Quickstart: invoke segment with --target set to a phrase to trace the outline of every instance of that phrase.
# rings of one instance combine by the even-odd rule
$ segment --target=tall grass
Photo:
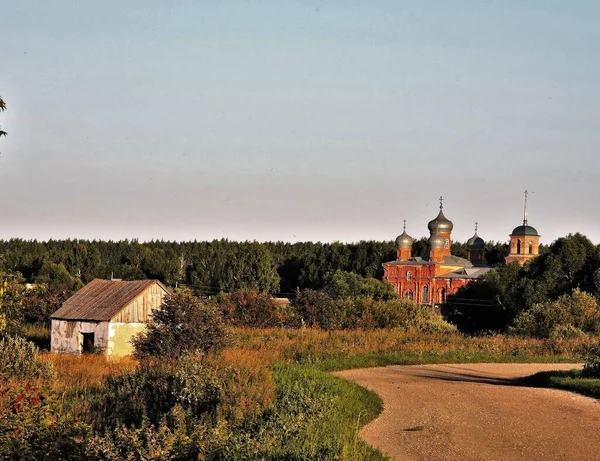
[[[564,339],[536,339],[510,336],[470,337],[455,333],[430,333],[408,332],[402,329],[394,330],[349,330],[328,332],[314,329],[251,329],[237,328],[232,330],[233,344],[228,350],[229,355],[246,354],[252,351],[266,363],[285,362],[316,365],[326,370],[394,364],[445,362],[505,361],[578,361],[583,350],[594,341],[588,338]]]
[[[414,332],[403,330],[375,330],[325,331],[313,329],[263,329],[231,328],[232,344],[219,355],[210,355],[197,358],[217,376],[221,392],[217,414],[218,426],[203,433],[171,433],[172,438],[180,436],[204,445],[208,459],[371,460],[386,459],[379,452],[361,442],[358,435],[360,428],[380,412],[383,404],[376,394],[332,375],[328,371],[347,368],[394,364],[499,361],[577,361],[591,340],[585,338],[557,340],[499,336],[481,337],[468,337],[452,332]],[[62,411],[84,421],[91,407],[86,403],[103,384],[106,377],[119,375],[136,369],[137,363],[131,358],[110,359],[100,355],[66,355],[44,354],[42,358],[52,362],[57,376],[51,386],[62,395],[65,401]],[[96,442],[107,443],[106,436],[97,436]]]

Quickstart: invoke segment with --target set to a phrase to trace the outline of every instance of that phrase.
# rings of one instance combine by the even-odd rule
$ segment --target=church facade
[[[429,254],[423,257],[412,255],[413,239],[406,232],[406,222],[403,233],[396,238],[396,260],[384,263],[383,268],[384,272],[383,279],[388,281],[394,288],[399,298],[409,298],[420,304],[436,305],[444,303],[448,295],[454,294],[462,287],[492,270],[484,264],[484,241],[477,233],[477,223],[475,229],[475,234],[467,241],[468,253],[467,259],[452,255],[452,232],[454,225],[443,213],[443,198],[440,196],[440,209],[437,217],[428,223],[429,237]],[[507,263],[517,261],[522,264],[538,255],[539,249],[539,235],[535,229],[527,224],[526,206],[525,205],[524,223],[513,230],[510,236],[510,254],[506,259]]]

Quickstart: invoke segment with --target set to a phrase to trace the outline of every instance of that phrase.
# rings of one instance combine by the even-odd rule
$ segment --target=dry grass
[[[510,336],[470,337],[458,334],[408,332],[404,330],[353,330],[329,332],[313,329],[253,329],[237,328],[231,330],[235,345],[228,350],[232,352],[240,350],[257,354],[255,359],[270,363],[279,361],[309,363],[330,359],[369,355],[406,354],[417,357],[424,356],[486,356],[502,358],[510,357],[568,359],[578,359],[584,346],[594,341],[586,338],[563,340],[547,340]]]
[[[52,363],[57,374],[57,378],[54,384],[55,390],[71,390],[81,392],[85,392],[88,388],[99,385],[107,375],[118,375],[134,368],[138,364],[135,360],[129,357],[115,358],[108,358],[102,355],[90,354],[78,355],[80,354],[59,354],[45,353],[42,357]]]

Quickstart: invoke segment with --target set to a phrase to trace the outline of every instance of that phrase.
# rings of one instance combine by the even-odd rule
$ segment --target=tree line
[[[252,289],[280,296],[292,296],[297,290],[308,289],[318,290],[327,285],[337,270],[354,273],[363,277],[380,278],[382,274],[382,262],[395,260],[395,244],[391,241],[363,241],[358,243],[268,242],[262,243],[254,241],[236,242],[224,239],[198,242],[178,242],[162,241],[140,242],[136,240],[109,241],[68,239],[43,241],[12,239],[0,241],[0,252],[5,270],[21,273],[26,282],[35,283],[52,281],[56,287],[69,293],[96,278],[118,278],[126,280],[157,279],[170,286],[188,286],[201,295],[212,295],[222,292],[232,292],[238,289]],[[488,265],[499,265],[508,253],[507,244],[497,242],[487,244],[486,252]],[[414,241],[413,256],[427,255],[427,238]],[[466,243],[453,243],[453,254],[467,257]]]

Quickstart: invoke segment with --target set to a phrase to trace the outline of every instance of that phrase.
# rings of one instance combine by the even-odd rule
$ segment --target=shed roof
[[[168,293],[168,289],[158,280],[129,281],[95,279],[68,299],[50,318],[54,319],[75,320],[109,321],[138,296],[153,285],[157,284]]]

